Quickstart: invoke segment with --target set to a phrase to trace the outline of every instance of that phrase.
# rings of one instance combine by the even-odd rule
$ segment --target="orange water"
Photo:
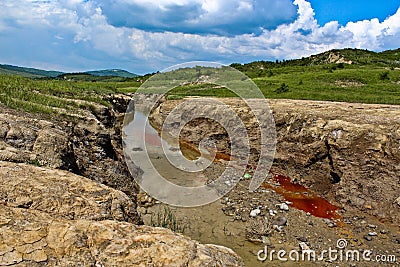
[[[274,181],[278,183],[280,186],[275,186],[268,184],[263,184],[263,188],[271,189],[280,194],[288,201],[292,202],[291,206],[297,209],[302,210],[311,214],[312,215],[317,217],[340,221],[341,217],[337,212],[341,208],[330,203],[325,199],[319,196],[307,188],[300,184],[292,182],[289,177],[274,174]]]

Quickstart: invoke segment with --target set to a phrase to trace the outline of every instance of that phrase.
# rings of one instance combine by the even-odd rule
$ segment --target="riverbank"
[[[258,243],[261,248],[265,243],[272,248],[299,249],[299,243],[305,243],[313,249],[322,249],[336,246],[335,241],[345,238],[353,249],[373,249],[376,254],[390,253],[399,255],[399,220],[400,206],[396,200],[400,195],[399,174],[400,107],[388,105],[374,105],[294,100],[268,100],[276,123],[277,137],[277,149],[272,171],[268,176],[266,185],[253,193],[248,192],[249,179],[242,179],[236,187],[221,200],[221,208],[229,219],[222,228],[227,232],[240,237],[234,246],[245,247],[248,240]],[[333,217],[319,218],[312,215],[312,210],[306,211],[296,209],[291,202],[281,194],[284,188],[275,178],[281,175],[289,177],[293,188],[303,184],[309,191],[300,193],[307,196],[296,201],[302,201],[310,196],[320,196],[339,209]],[[206,119],[200,119],[184,127],[180,134],[181,140],[196,147],[205,135],[212,139],[221,153],[229,153],[227,135],[223,128]],[[251,150],[250,161],[257,159],[259,145],[256,131],[248,124],[250,111],[234,98],[224,99],[218,98],[238,112],[248,130]],[[160,127],[171,110],[186,99],[163,101],[152,113],[151,121],[156,128]],[[250,262],[256,258],[256,250],[248,251],[240,255]],[[208,109],[205,105],[189,107],[192,111]],[[273,229],[274,222],[278,217],[283,226]],[[229,221],[241,223],[241,227],[229,227]],[[183,217],[187,216],[186,211],[176,211]],[[169,123],[179,125],[179,117]],[[225,107],[216,105],[214,112]],[[190,220],[192,225],[200,220]],[[272,229],[264,229],[266,224]],[[294,192],[295,196],[299,196],[299,192]],[[251,174],[252,168],[247,170]]]

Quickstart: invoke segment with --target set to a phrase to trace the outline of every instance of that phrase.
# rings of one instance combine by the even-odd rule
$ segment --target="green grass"
[[[184,232],[187,227],[186,223],[182,221],[177,219],[175,215],[169,207],[165,206],[164,206],[162,210],[160,208],[157,213],[158,214],[152,214],[151,217],[150,226],[167,228],[175,232],[181,233],[185,233]]]
[[[260,89],[264,97],[274,99],[295,99],[337,101],[367,103],[394,104],[400,104],[400,49],[378,53],[363,50],[351,49],[329,51],[312,57],[278,62],[259,61],[246,64],[232,64],[231,66],[239,70],[252,79]],[[104,97],[108,95],[118,93],[126,94],[134,92],[155,73],[133,78],[111,77],[96,77],[85,74],[68,74],[66,78],[62,77],[41,79],[26,78],[7,74],[0,74],[0,102],[8,107],[34,113],[63,116],[83,110],[93,110],[95,103],[107,106],[111,105]],[[180,99],[186,96],[236,97],[236,95],[225,87],[217,84],[222,84],[232,88],[239,88],[247,95],[252,96],[254,91],[251,87],[243,88],[246,77],[231,71],[227,68],[219,68],[216,75],[213,74],[215,69],[194,67],[181,69],[166,73],[162,73],[151,79],[151,83],[147,83],[141,88],[141,92],[162,92],[163,88],[174,87],[167,95],[167,99]],[[333,52],[347,61],[351,60],[354,64],[332,63],[328,62]],[[166,79],[171,84],[166,84]]]
[[[400,104],[400,69],[394,69],[373,65],[352,65],[344,64],[343,68],[338,68],[336,64],[324,64],[326,65],[276,67],[268,70],[262,70],[263,76],[251,78],[260,89],[266,98],[277,99],[299,99],[350,102],[392,104]],[[228,97],[236,96],[231,91],[225,88],[220,88],[214,84],[206,83],[201,84],[196,83],[177,87],[170,92],[171,97],[179,98],[185,96],[205,96]],[[255,70],[251,69],[250,73],[244,72],[251,77]],[[382,79],[383,73],[387,73],[387,79]],[[274,75],[269,75],[271,70]]]
[[[0,102],[9,107],[15,109],[22,110],[33,113],[38,113],[52,115],[65,115],[61,110],[72,113],[82,110],[93,110],[93,104],[99,104],[107,106],[112,106],[109,102],[103,99],[106,95],[118,93],[122,90],[123,92],[134,91],[137,87],[135,82],[96,82],[74,81],[46,80],[38,80],[16,76],[11,76],[0,74]]]

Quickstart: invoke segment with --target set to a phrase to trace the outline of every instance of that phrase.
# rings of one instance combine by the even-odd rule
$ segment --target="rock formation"
[[[232,250],[214,245],[204,245],[167,229],[136,225],[128,222],[134,204],[125,194],[77,175],[65,171],[0,161],[0,181],[2,185],[0,192],[0,266],[243,266],[241,260]]]

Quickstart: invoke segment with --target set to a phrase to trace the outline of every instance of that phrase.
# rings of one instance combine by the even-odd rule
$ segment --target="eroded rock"
[[[9,162],[0,162],[0,181],[2,185],[0,189],[0,265],[37,266],[197,266],[244,266],[240,258],[230,249],[214,245],[204,245],[167,229],[136,225],[126,221],[135,221],[130,219],[130,213],[136,205],[123,193],[80,176],[72,174],[66,171]]]
[[[90,180],[86,178],[62,170],[54,169],[48,169],[26,164],[18,164],[0,161],[0,200],[6,205],[12,207],[39,210],[50,214],[54,217],[68,219],[115,220],[133,222],[137,220],[135,210],[136,206],[126,194]]]

